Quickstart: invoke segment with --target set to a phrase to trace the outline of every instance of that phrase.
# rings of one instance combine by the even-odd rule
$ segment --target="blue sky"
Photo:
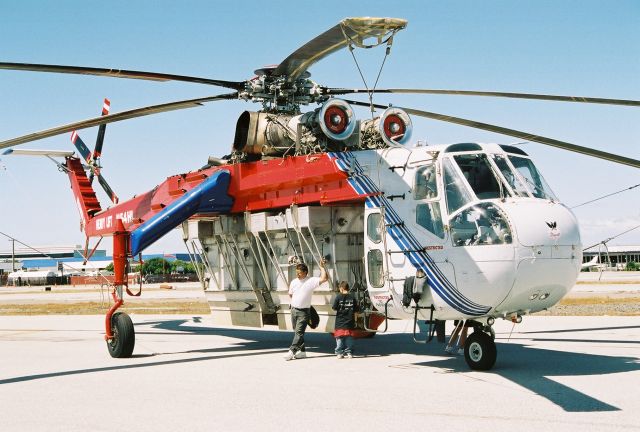
[[[640,1],[353,1],[293,2],[143,1],[40,1],[0,2],[0,61],[76,65],[153,71],[234,80],[250,78],[256,68],[281,61],[297,47],[349,16],[393,16],[408,19],[408,27],[397,35],[378,86],[507,91],[616,98],[640,100]],[[235,100],[108,125],[102,171],[121,199],[150,189],[170,175],[202,167],[209,155],[226,155],[231,147],[236,119],[241,112],[258,106]],[[98,115],[103,97],[112,99],[112,112],[169,101],[218,94],[225,89],[188,83],[163,83],[95,77],[0,71],[0,140]],[[569,103],[446,96],[379,96],[375,101],[442,113],[526,131],[640,159],[640,110],[632,108]],[[67,178],[47,159],[0,157],[0,230],[30,244],[84,244]],[[524,145],[557,195],[570,206],[640,183],[640,170],[532,143]],[[640,187],[576,210],[586,246],[640,224]],[[518,139],[414,117],[414,138],[433,144],[471,141],[513,143]],[[322,84],[339,87],[362,87],[361,79],[347,50],[336,53],[311,68],[312,78]],[[355,51],[369,82],[374,80],[385,50]],[[150,248],[148,252],[180,251],[184,248],[177,230]],[[21,146],[25,148],[71,149],[68,134]],[[640,229],[614,240],[610,244],[640,244]],[[80,132],[86,143],[94,143],[96,128]]]

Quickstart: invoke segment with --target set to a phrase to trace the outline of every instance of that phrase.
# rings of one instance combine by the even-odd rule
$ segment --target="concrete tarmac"
[[[334,341],[329,334],[307,333],[308,358],[286,362],[283,357],[293,334],[269,329],[225,328],[211,326],[208,316],[166,315],[162,316],[134,315],[136,346],[131,359],[113,359],[108,355],[103,337],[104,316],[0,316],[0,431],[13,431],[262,431],[300,430],[309,431],[414,430],[455,431],[640,431],[640,317],[527,317],[512,330],[511,322],[496,321],[498,360],[492,372],[471,372],[462,357],[444,355],[442,343],[414,344],[409,322],[393,321],[388,332],[372,339],[356,341],[357,358],[340,360],[333,356]]]

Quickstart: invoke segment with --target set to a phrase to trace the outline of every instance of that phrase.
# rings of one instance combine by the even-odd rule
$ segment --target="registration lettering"
[[[132,210],[129,210],[116,214],[116,219],[120,219],[124,223],[131,223],[133,219],[133,212]]]
[[[107,216],[105,217],[97,218],[96,221],[96,229],[99,230],[103,230],[111,228],[113,224],[113,217],[111,216]]]
[[[97,231],[111,229],[114,225],[114,220],[118,219],[122,220],[122,222],[127,224],[133,222],[133,210],[128,210],[116,214],[114,219],[114,216],[112,215],[96,218],[95,226]]]

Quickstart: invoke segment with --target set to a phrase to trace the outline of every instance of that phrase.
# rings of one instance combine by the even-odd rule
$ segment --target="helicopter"
[[[469,320],[474,330],[464,345],[465,360],[472,370],[491,370],[498,354],[492,326],[497,318],[520,322],[523,316],[552,307],[574,286],[582,261],[582,246],[576,216],[559,201],[528,154],[516,146],[467,142],[438,146],[411,146],[412,115],[498,133],[639,168],[638,160],[522,131],[412,108],[373,103],[373,94],[442,94],[638,106],[640,101],[506,92],[396,88],[368,89],[329,87],[311,81],[309,67],[340,49],[367,49],[385,45],[387,56],[396,34],[408,25],[403,18],[347,18],[294,51],[279,64],[257,69],[253,78],[241,82],[150,72],[88,67],[0,62],[0,69],[99,76],[160,81],[180,81],[228,88],[231,92],[111,113],[0,142],[0,149],[70,132],[80,158],[73,152],[10,149],[6,152],[65,158],[57,167],[68,175],[86,237],[85,256],[90,258],[89,240],[112,236],[115,280],[111,294],[114,302],[105,317],[105,337],[111,357],[131,357],[135,344],[135,330],[129,315],[119,311],[126,293],[133,296],[126,275],[131,260],[169,231],[182,226],[184,243],[195,260],[215,324],[263,327],[267,324],[290,330],[287,289],[297,263],[306,262],[314,272],[323,258],[328,262],[330,281],[315,291],[312,302],[321,317],[318,331],[333,331],[334,318],[330,306],[337,280],[348,280],[364,313],[358,324],[364,335],[385,331],[388,319],[414,320],[414,341],[424,343],[431,340],[438,324],[446,320]],[[241,99],[262,105],[258,111],[244,111],[238,118],[230,154],[209,158],[203,168],[172,176],[151,190],[121,202],[103,177],[100,162],[106,124],[215,102]],[[76,131],[100,125],[94,151],[89,150]],[[95,176],[114,204],[103,209],[91,184]],[[383,111],[371,119],[356,119],[354,105]],[[430,322],[428,337],[421,339],[415,329],[420,320]],[[343,98],[351,94],[366,94],[368,102]],[[304,106],[319,105],[303,113]]]

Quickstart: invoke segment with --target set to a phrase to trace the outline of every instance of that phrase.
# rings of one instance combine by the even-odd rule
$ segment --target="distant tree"
[[[628,271],[639,271],[640,269],[640,264],[632,261],[626,264],[626,266],[625,270]]]
[[[171,272],[174,273],[195,273],[195,269],[193,265],[189,262],[187,262],[180,260],[176,260],[172,262],[171,263]]]
[[[171,264],[166,260],[162,258],[152,258],[145,262],[142,267],[143,274],[147,275],[150,274],[164,274],[170,272],[171,268]]]
[[[106,271],[113,272],[114,270],[114,265],[115,264],[111,263],[105,267],[104,270]],[[139,270],[139,266],[135,265],[137,266],[131,266],[129,270],[129,272],[138,272]]]

